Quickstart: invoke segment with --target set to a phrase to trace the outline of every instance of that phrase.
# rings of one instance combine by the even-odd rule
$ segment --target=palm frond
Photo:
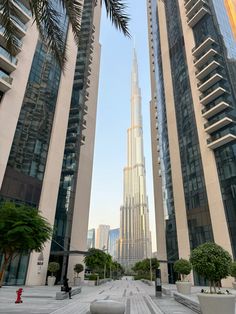
[[[67,60],[66,55],[65,33],[64,31],[63,24],[61,20],[62,16],[60,12],[56,10],[51,1],[45,0],[36,1],[38,0],[31,0],[30,5],[34,20],[38,28],[41,37],[43,41],[47,46],[48,50],[52,52],[59,64],[62,69],[64,69],[65,64]]]
[[[124,12],[126,12],[127,6],[124,2],[123,0],[102,0],[100,1],[105,3],[105,6],[107,14],[107,15],[111,20],[112,24],[114,24],[116,28],[122,31],[124,35],[130,37],[129,28],[128,30],[129,16]]]
[[[80,25],[82,14],[83,6],[81,2],[81,0],[60,0],[62,6],[66,12],[66,14],[69,20],[70,25],[71,25],[77,47],[79,44],[80,29]]]

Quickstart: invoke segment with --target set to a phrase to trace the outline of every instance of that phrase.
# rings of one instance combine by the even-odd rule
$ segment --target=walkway
[[[170,296],[165,296],[161,298],[154,298],[154,287],[151,287],[139,281],[120,280],[111,282],[98,287],[93,287],[83,286],[81,294],[74,296],[72,300],[67,299],[60,301],[55,300],[55,295],[59,288],[60,287],[25,287],[23,294],[23,304],[14,304],[16,287],[4,287],[0,289],[0,314],[6,314],[14,313],[21,314],[88,314],[90,303],[96,300],[103,299],[108,299],[117,300],[126,303],[126,314],[194,314],[192,311],[174,301]]]

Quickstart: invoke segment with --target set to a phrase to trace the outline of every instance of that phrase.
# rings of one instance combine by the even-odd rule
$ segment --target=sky
[[[152,234],[152,239],[153,249],[155,252],[155,221],[154,210],[151,153],[150,121],[149,102],[151,98],[150,93],[150,85],[148,41],[147,27],[146,4],[146,0],[127,0],[128,8],[128,12],[131,18],[130,27],[131,39],[126,38],[112,26],[104,11],[102,15],[101,26],[100,42],[102,46],[101,55],[98,105],[95,146],[91,198],[89,222],[89,228],[97,228],[99,224],[107,224],[114,228],[120,227],[120,207],[123,201],[123,169],[127,162],[127,130],[130,125],[130,105],[131,83],[131,71],[133,47],[135,41],[139,67],[139,81],[141,89],[142,97],[143,131],[144,135],[144,152],[146,164],[146,176],[147,192],[149,200],[150,220],[150,227]]]

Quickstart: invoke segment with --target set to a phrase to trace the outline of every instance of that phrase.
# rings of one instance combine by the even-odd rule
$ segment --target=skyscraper
[[[128,158],[127,165],[124,169],[124,181],[123,204],[120,210],[120,237],[118,245],[118,259],[121,264],[128,269],[138,261],[151,256],[151,242],[149,226],[149,218],[148,201],[146,193],[146,187],[145,164],[143,148],[142,116],[141,111],[141,92],[138,79],[138,66],[136,53],[134,49],[131,83],[131,125],[128,131]]]
[[[108,238],[110,227],[109,225],[99,225],[98,229],[97,227],[96,238],[96,248],[97,248],[101,250],[107,250],[108,248]]]
[[[7,50],[3,35],[4,29],[0,26],[0,159],[0,199],[29,204],[38,208],[43,216],[47,218],[51,224],[57,226],[51,250],[51,259],[55,258],[54,251],[65,250],[86,250],[88,219],[94,139],[96,115],[96,105],[100,54],[99,35],[100,5],[96,5],[93,0],[84,0],[81,28],[80,48],[76,46],[71,29],[66,18],[62,7],[57,2],[55,9],[60,11],[69,53],[65,71],[63,73],[52,55],[41,41],[36,26],[32,22],[28,1],[13,1],[12,21],[16,28],[14,41],[16,46],[15,56],[11,56]],[[47,242],[42,253],[34,253],[19,256],[12,261],[6,273],[5,284],[45,284],[47,269],[50,253],[51,242]],[[80,257],[59,257],[62,269],[70,277],[73,272],[73,266]]]
[[[112,257],[113,259],[117,260],[117,253],[118,243],[120,231],[120,229],[118,228],[114,229],[112,229],[109,231],[108,240],[108,252]]]
[[[88,230],[87,239],[87,249],[94,248],[95,246],[95,229],[93,228]]]
[[[161,1],[147,0],[148,14],[152,95],[151,105],[152,143],[154,182],[157,234],[157,251],[160,259],[175,260],[179,258],[188,258],[191,250],[202,243],[208,241],[213,241],[220,245],[236,258],[236,155],[236,131],[235,127],[236,115],[236,50],[235,27],[235,1],[227,1],[209,0],[205,1],[189,0],[165,0]],[[201,283],[200,279],[195,275],[195,283]]]

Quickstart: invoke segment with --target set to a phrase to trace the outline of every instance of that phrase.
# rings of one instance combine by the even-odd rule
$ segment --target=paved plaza
[[[143,283],[141,281],[122,280],[118,281],[113,281],[97,287],[87,286],[82,286],[82,293],[72,297],[72,300],[67,299],[63,300],[55,300],[56,293],[60,288],[59,286],[49,287],[45,286],[41,287],[24,287],[23,298],[23,304],[15,304],[16,291],[19,287],[4,287],[0,289],[0,314],[7,314],[13,313],[24,314],[89,314],[89,307],[91,302],[102,299],[117,300],[126,303],[126,314],[193,314],[194,312],[176,302],[171,296],[164,296],[160,298],[156,298],[155,295],[154,287]]]

